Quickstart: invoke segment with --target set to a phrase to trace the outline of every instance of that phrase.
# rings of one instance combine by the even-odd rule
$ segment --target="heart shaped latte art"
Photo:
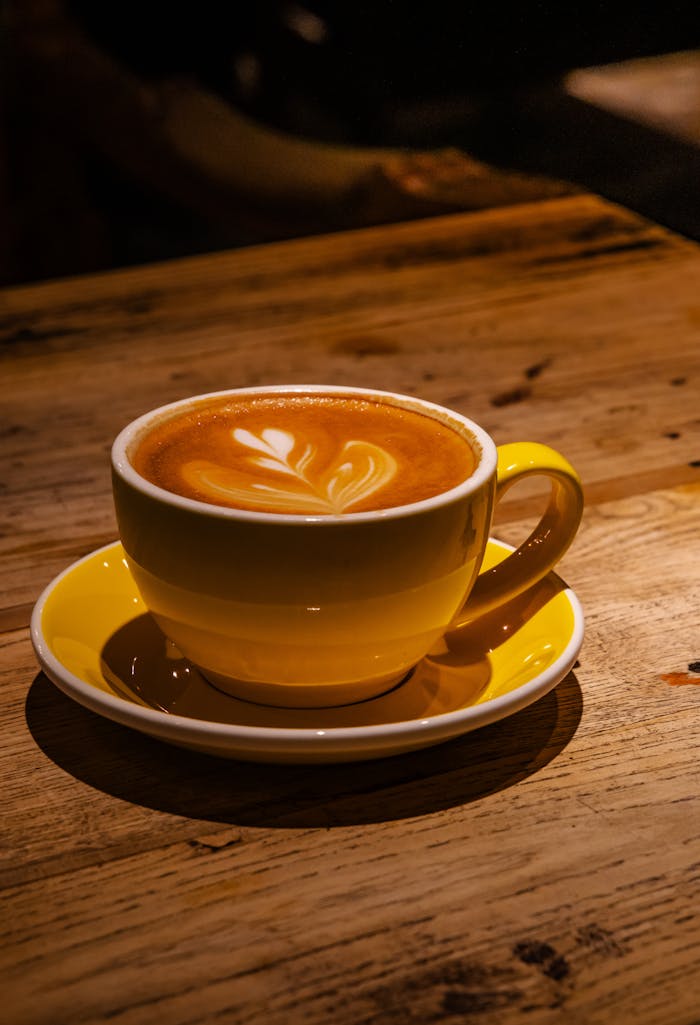
[[[279,512],[297,512],[327,514],[339,514],[369,497],[392,480],[397,473],[397,464],[392,455],[379,445],[363,440],[349,440],[342,443],[335,459],[320,473],[315,472],[314,465],[318,460],[319,450],[313,442],[278,428],[264,428],[259,435],[242,428],[236,428],[231,433],[233,444],[249,451],[239,468],[220,465],[206,460],[193,460],[183,466],[182,472],[187,483],[212,501]]]

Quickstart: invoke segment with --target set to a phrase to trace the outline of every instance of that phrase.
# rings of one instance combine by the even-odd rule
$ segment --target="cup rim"
[[[119,432],[111,447],[111,461],[114,472],[131,486],[146,495],[165,504],[217,519],[274,524],[292,524],[315,523],[344,525],[402,518],[445,506],[479,490],[496,471],[497,453],[495,442],[485,430],[472,420],[449,408],[419,397],[391,391],[347,385],[349,386],[316,384],[271,385],[230,388],[185,397],[154,408],[134,419]],[[419,501],[382,509],[355,512],[311,514],[256,511],[217,505],[179,495],[149,481],[136,471],[128,456],[128,448],[136,438],[158,420],[170,418],[182,410],[228,396],[261,395],[274,393],[295,394],[330,394],[371,399],[430,415],[461,433],[468,432],[478,460],[476,468],[466,480],[443,492]]]

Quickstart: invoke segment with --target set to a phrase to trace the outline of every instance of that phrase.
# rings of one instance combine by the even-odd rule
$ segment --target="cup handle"
[[[497,503],[511,486],[526,477],[542,474],[551,478],[552,487],[548,505],[540,521],[526,540],[511,554],[495,566],[480,573],[464,607],[448,629],[453,631],[522,593],[547,575],[566,552],[577,531],[583,511],[583,493],[580,479],[570,463],[556,450],[538,443],[522,442],[498,446],[496,497]]]

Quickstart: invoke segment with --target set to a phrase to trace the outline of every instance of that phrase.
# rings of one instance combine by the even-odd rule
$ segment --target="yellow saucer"
[[[255,761],[296,762],[350,761],[393,755],[442,742],[512,714],[543,696],[564,678],[574,664],[583,640],[583,615],[576,595],[554,573],[517,600],[451,635],[424,659],[406,680],[385,695],[364,702],[332,709],[277,709],[242,701],[214,689],[167,641],[145,609],[126,564],[121,544],[115,543],[93,553],[68,568],[47,587],[34,608],[31,628],[33,645],[44,673],[66,694],[98,714],[168,742],[215,755]],[[512,549],[491,539],[483,567],[495,564]]]

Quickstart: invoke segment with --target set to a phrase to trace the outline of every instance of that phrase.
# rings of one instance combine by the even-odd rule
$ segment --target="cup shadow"
[[[64,771],[104,794],[147,808],[192,819],[258,827],[294,828],[348,826],[414,817],[477,801],[532,776],[559,755],[575,734],[582,715],[583,697],[575,674],[571,671],[553,691],[511,717],[432,748],[372,761],[322,765],[272,765],[226,760],[171,746],[96,715],[68,698],[40,672],[33,681],[25,703],[26,722],[33,738],[45,755]]]

